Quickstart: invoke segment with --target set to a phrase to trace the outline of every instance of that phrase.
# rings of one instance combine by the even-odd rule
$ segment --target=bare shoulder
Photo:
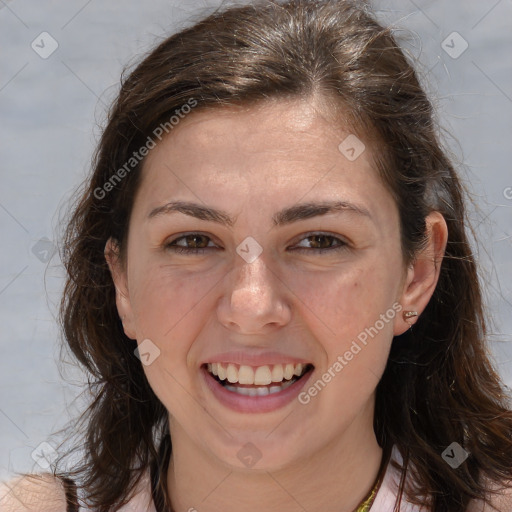
[[[0,482],[0,512],[66,512],[66,500],[64,488],[61,480],[48,473],[45,474],[35,474],[14,478],[6,482]]]
[[[490,496],[490,504],[484,504],[480,501],[472,501],[466,512],[512,512],[512,481],[508,481],[504,488],[495,493]],[[491,486],[496,490],[496,486]]]

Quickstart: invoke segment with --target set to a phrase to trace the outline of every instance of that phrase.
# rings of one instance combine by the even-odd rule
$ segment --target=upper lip
[[[292,364],[296,364],[300,363],[305,364],[311,364],[311,361],[301,358],[276,352],[267,352],[256,354],[252,354],[241,351],[230,351],[232,352],[227,352],[216,354],[202,361],[201,365],[208,363],[231,363],[239,365],[255,366],[259,366],[291,363]]]

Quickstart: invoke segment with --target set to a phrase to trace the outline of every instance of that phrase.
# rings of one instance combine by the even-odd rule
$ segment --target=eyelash
[[[300,241],[313,237],[322,237],[331,239],[338,242],[338,245],[325,248],[307,248],[305,247],[292,249],[294,251],[324,254],[330,252],[344,250],[348,247],[348,244],[340,238],[330,234],[324,233],[316,233],[310,233],[303,237]],[[203,254],[209,247],[201,248],[191,248],[181,247],[173,244],[180,240],[185,239],[188,237],[203,237],[211,241],[210,237],[201,233],[194,233],[196,232],[183,235],[165,244],[164,248],[178,254],[196,255]],[[214,249],[214,247],[210,247],[210,249]]]

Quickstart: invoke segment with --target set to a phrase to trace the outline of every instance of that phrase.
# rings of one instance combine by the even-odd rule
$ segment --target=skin
[[[253,512],[264,510],[351,512],[374,484],[382,456],[373,429],[375,389],[384,370],[393,336],[404,333],[416,319],[405,321],[400,313],[387,323],[321,392],[305,406],[296,400],[277,410],[265,413],[241,413],[226,408],[215,399],[200,377],[199,365],[221,351],[240,350],[253,354],[272,350],[308,360],[315,366],[313,383],[350,347],[353,340],[396,303],[421,315],[435,288],[448,233],[443,217],[435,211],[427,219],[428,245],[411,266],[405,266],[400,248],[398,211],[393,199],[375,171],[369,142],[359,158],[350,162],[337,148],[351,130],[337,127],[327,116],[320,99],[298,101],[274,101],[247,108],[191,113],[148,155],[131,217],[125,259],[118,258],[115,244],[109,240],[105,252],[117,290],[117,305],[127,335],[139,343],[148,338],[160,349],[160,356],[143,368],[154,391],[168,410],[173,448],[167,483],[174,509],[179,512],[195,507],[198,511]],[[353,202],[367,209],[372,219],[350,211],[333,212],[275,228],[271,217],[285,207],[306,202],[336,200]],[[147,216],[152,210],[173,200],[190,201],[227,212],[234,220],[232,227],[178,213]],[[189,231],[208,236],[198,242],[208,249],[202,254],[177,254],[165,246]],[[347,244],[343,250],[317,253],[310,232],[323,233]],[[264,250],[254,262],[248,263],[235,252],[238,245],[250,235]],[[247,442],[256,446],[262,456],[252,468],[247,468],[236,455]],[[193,241],[180,240],[181,247],[194,247]],[[301,246],[305,252],[291,250]]]

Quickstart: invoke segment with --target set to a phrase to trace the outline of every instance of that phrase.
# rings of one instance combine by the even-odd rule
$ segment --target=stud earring
[[[409,323],[412,328],[412,323],[408,322],[408,319],[419,316],[417,311],[404,311],[403,314],[403,318],[405,322]]]

